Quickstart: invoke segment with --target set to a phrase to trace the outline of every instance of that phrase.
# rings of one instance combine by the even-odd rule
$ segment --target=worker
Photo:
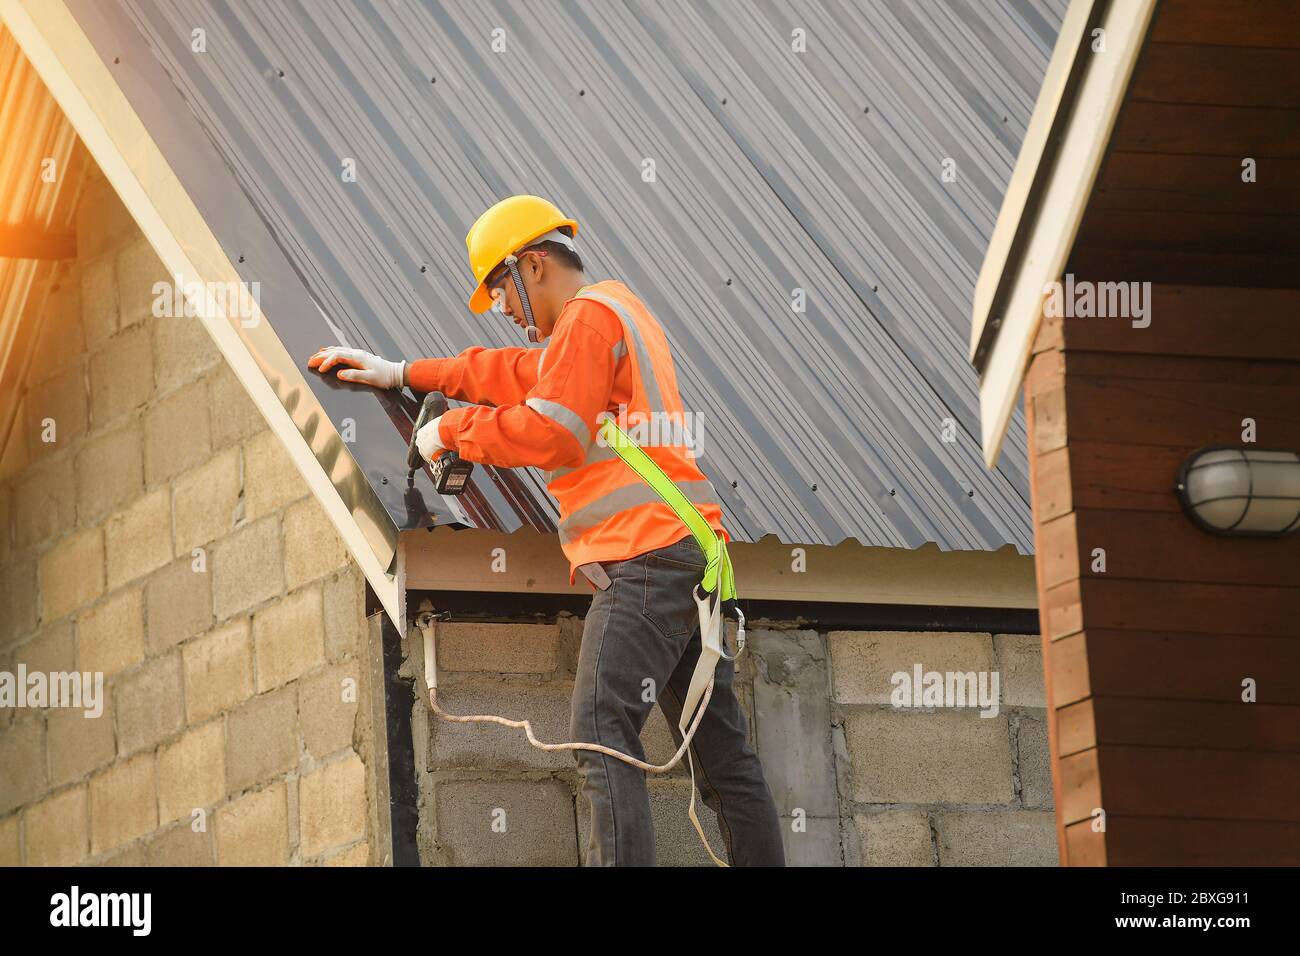
[[[599,422],[607,415],[630,420],[624,427],[636,435],[638,423],[660,418],[678,427],[650,429],[675,443],[644,444],[644,449],[727,541],[718,495],[693,460],[667,338],[644,304],[619,280],[587,283],[575,240],[579,225],[544,198],[522,195],[500,201],[478,217],[466,239],[475,288],[468,305],[477,314],[496,306],[534,341],[546,347],[467,348],[456,357],[392,362],[356,349],[328,346],[307,362],[322,374],[336,368],[339,379],[384,388],[410,387],[419,392],[439,391],[473,405],[450,410],[422,427],[415,439],[426,460],[453,449],[465,460],[501,467],[542,468],[560,512],[559,533],[573,582],[580,570],[596,591],[584,623],[571,710],[571,740],[604,745],[643,759],[640,734],[656,700],[680,748],[679,716],[701,645],[694,591],[706,567],[705,554],[680,517],[599,438]],[[780,821],[758,757],[747,742],[747,723],[734,691],[735,664],[722,659],[715,670],[715,688],[690,746],[691,756],[700,770],[700,797],[716,812],[726,854],[733,865],[784,865]],[[576,751],[590,814],[589,865],[653,865],[657,857],[645,771],[597,752]]]

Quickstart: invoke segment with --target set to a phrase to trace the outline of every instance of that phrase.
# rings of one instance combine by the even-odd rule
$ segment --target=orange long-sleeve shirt
[[[438,436],[443,446],[457,451],[466,460],[502,467],[534,466],[547,470],[580,465],[597,426],[596,416],[603,411],[616,412],[631,399],[631,371],[619,320],[610,310],[589,300],[578,298],[568,300],[544,349],[518,347],[490,349],[479,346],[469,347],[454,358],[416,360],[409,365],[410,387],[421,392],[437,390],[474,406],[450,410],[441,417]]]

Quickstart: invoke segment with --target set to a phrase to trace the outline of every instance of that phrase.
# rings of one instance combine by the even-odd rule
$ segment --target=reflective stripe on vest
[[[641,505],[653,503],[663,503],[663,499],[655,490],[642,480],[614,490],[598,498],[564,518],[558,526],[561,542],[566,543],[622,511]],[[706,480],[674,482],[693,504],[717,504],[718,498],[711,482]]]
[[[620,318],[625,329],[631,334],[639,373],[649,408],[652,412],[665,410],[661,389],[656,377],[648,348],[645,343],[640,329],[636,322],[618,301],[602,294],[583,289],[576,297],[596,300],[612,309]]]

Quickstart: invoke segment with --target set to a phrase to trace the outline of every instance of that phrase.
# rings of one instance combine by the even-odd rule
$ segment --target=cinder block
[[[272,516],[238,530],[214,544],[209,565],[213,572],[214,609],[217,620],[221,621],[281,593],[284,588],[284,563],[282,559],[282,544],[278,519]]]
[[[1045,708],[1045,678],[1041,650],[1041,638],[1036,635],[995,635],[993,639],[995,652],[1001,674],[1001,692],[1004,705],[1037,708]]]
[[[67,672],[75,669],[75,646],[70,621],[61,621],[42,629],[32,639],[17,646],[14,651],[14,664],[25,664],[28,672]]]
[[[946,811],[936,815],[940,866],[1053,866],[1059,864],[1054,813],[1022,810],[1018,811]]]
[[[78,510],[83,521],[95,520],[141,495],[143,488],[143,434],[138,419],[132,418],[117,428],[97,435],[88,440],[78,453],[75,464]]]
[[[983,718],[976,712],[907,713],[890,711],[867,711],[845,714],[845,736],[850,755],[853,799],[868,803],[957,804],[1004,804],[1013,799],[1007,717]]]
[[[122,249],[117,256],[116,265],[120,323],[123,328],[153,320],[154,304],[157,298],[154,287],[159,281],[171,286],[174,281],[148,241],[142,236]]]
[[[81,313],[81,278],[75,271],[61,279],[52,287],[40,317],[38,335],[27,370],[27,382],[29,386],[44,381],[76,363],[86,349],[85,333]]]
[[[361,690],[357,663],[347,662],[327,669],[299,681],[299,720],[305,746],[312,756],[319,759],[351,746]]]
[[[209,395],[208,400],[212,410],[211,423],[213,448],[220,448],[232,442],[239,441],[267,427],[267,422],[249,397],[245,389],[228,365],[223,360],[205,380]]]
[[[363,636],[366,632],[364,609],[364,579],[359,569],[352,565],[340,573],[325,580],[323,589],[326,656],[332,662],[351,656],[363,657],[365,653],[365,643]]]
[[[51,784],[56,787],[73,781],[111,762],[116,754],[111,701],[105,700],[102,713],[97,717],[89,717],[84,710],[67,708],[52,709],[49,713],[47,727]],[[105,686],[104,697],[108,698],[108,690]]]
[[[854,822],[859,835],[862,853],[861,866],[893,866],[926,867],[934,866],[933,843],[928,812],[916,810],[887,810],[878,812],[854,814]]]
[[[208,629],[212,620],[211,573],[207,570],[195,571],[192,559],[185,556],[152,575],[145,585],[145,601],[148,619],[147,643],[150,654],[160,653],[168,648]]]
[[[0,646],[8,646],[35,630],[38,621],[37,604],[40,593],[38,588],[37,563],[36,558],[15,558],[0,568],[0,606],[6,610],[0,617]],[[60,605],[74,606],[84,600],[94,599],[75,592],[84,582],[74,582],[56,579],[53,584],[58,592],[53,605],[46,603],[44,619],[48,621],[59,615],[50,615],[49,610],[65,611]],[[51,563],[51,575],[68,568],[75,567],[77,558],[86,551],[80,550],[63,555]],[[97,587],[102,591],[102,575]]]
[[[797,807],[810,817],[837,817],[839,810],[831,737],[831,720],[826,652],[820,636],[816,631],[779,631],[756,628],[749,637],[758,671],[753,686],[757,749],[780,814],[791,815]]]
[[[570,741],[569,725],[572,685],[566,682],[540,684],[479,680],[470,682],[440,685],[439,704],[447,713],[463,715],[491,714],[530,721],[535,735],[545,743]],[[529,745],[523,731],[492,724],[461,724],[437,719],[430,722],[430,769],[470,768],[489,769],[574,769],[574,760],[570,752],[543,752]]]
[[[20,832],[20,826],[21,814],[15,813],[5,819],[0,820],[0,867],[17,867],[23,864],[21,851]]]
[[[442,671],[509,673],[549,673],[556,670],[560,628],[553,624],[505,624],[453,622],[438,625],[438,665]]]
[[[155,783],[155,761],[153,753],[145,753],[116,764],[90,779],[91,856],[97,856],[125,844],[157,828],[157,797]]]
[[[82,324],[85,331],[87,348],[94,350],[116,333],[118,326],[118,303],[114,259],[112,255],[101,256],[92,260],[83,254],[79,258],[81,291]]]
[[[139,229],[113,188],[106,179],[98,178],[87,182],[77,206],[76,223],[78,250],[78,262],[98,257],[107,252],[114,251],[131,239],[139,235]],[[111,268],[112,257],[108,260]]]
[[[50,622],[94,600],[102,594],[105,586],[104,542],[101,528],[95,527],[69,535],[40,557],[41,620]]]
[[[249,621],[244,617],[186,644],[182,649],[187,720],[191,724],[197,724],[244,701],[253,694],[252,657]]]
[[[104,673],[106,679],[113,674],[134,666],[144,659],[144,624],[140,589],[128,588],[117,592],[80,615],[77,621],[78,668],[83,671]]]
[[[244,475],[246,516],[250,520],[256,520],[307,494],[309,489],[305,480],[289,456],[280,439],[270,429],[263,429],[252,436],[244,446]]]
[[[322,860],[321,865],[329,867],[364,867],[370,865],[369,854],[369,843],[362,842]]]
[[[84,785],[48,797],[25,811],[23,824],[26,841],[27,864],[31,866],[71,866],[85,860],[88,843],[86,802],[87,791]]]
[[[22,410],[10,441],[25,438],[29,460],[35,462],[56,456],[65,449],[75,448],[76,441],[87,432],[89,417],[89,395],[87,387],[87,374],[83,360],[79,359],[77,363],[58,375],[29,389],[23,400]]]
[[[73,473],[69,465],[71,459],[65,456],[29,469],[14,490],[16,508],[14,534],[17,548],[32,551],[38,546],[55,540],[74,528],[77,522],[77,497]]]
[[[344,846],[364,837],[367,817],[366,770],[359,756],[350,752],[344,758],[325,765],[301,778],[299,785],[299,818],[301,851],[304,857],[315,857],[331,849]]]
[[[265,607],[254,615],[252,628],[257,692],[261,693],[281,686],[322,665],[325,661],[321,587],[315,586],[299,590]]]
[[[166,480],[208,458],[212,447],[209,414],[209,396],[205,382],[197,382],[160,397],[147,411],[144,418],[145,451],[144,456],[146,483],[151,486]],[[214,414],[221,410],[214,406]]]
[[[155,356],[155,385],[160,392],[166,392],[196,379],[224,360],[200,318],[180,316],[159,316],[149,323]]]
[[[30,639],[16,646],[12,655],[12,669],[15,674],[19,665],[24,665],[28,674],[39,672],[44,674],[57,673],[69,673],[75,671],[75,645],[70,621],[63,620],[40,630]],[[19,718],[40,713],[50,706],[57,688],[47,688],[45,701],[34,706],[12,708],[12,715]]]
[[[978,633],[879,632],[833,631],[826,636],[830,651],[833,693],[836,701],[846,704],[890,704],[894,685],[891,678],[897,672],[904,672],[910,678],[916,664],[921,663],[923,671],[991,673],[995,669],[991,635]]]
[[[5,770],[0,776],[0,815],[6,814],[18,807],[31,802],[47,790],[48,784],[46,749],[46,731],[44,722],[37,717],[13,722],[0,737],[0,766]]]
[[[146,849],[146,865],[153,867],[192,867],[213,865],[213,848],[211,834],[212,818],[209,814],[207,828],[196,832],[189,821],[185,820],[155,836],[149,842]]]
[[[146,404],[153,394],[153,355],[148,329],[126,329],[106,342],[90,359],[91,413],[96,429],[118,420]]]
[[[225,745],[223,721],[218,719],[187,732],[174,742],[160,749],[158,766],[160,823],[164,826],[178,819],[191,820],[194,809],[211,807],[226,795],[225,766]]]
[[[1033,716],[1023,715],[1018,719],[1017,730],[1018,773],[1021,786],[1021,799],[1024,806],[1034,808],[1053,809],[1054,801],[1049,744],[1045,716]]]
[[[146,854],[144,845],[139,842],[94,860],[90,865],[101,867],[143,868],[146,864]]]
[[[238,517],[241,492],[241,472],[240,451],[238,447],[230,447],[218,453],[208,460],[176,478],[174,485],[173,503],[177,553],[183,555],[190,554],[193,548],[204,545],[233,530]]]
[[[154,659],[117,680],[114,698],[119,753],[126,755],[155,746],[164,739],[180,730],[183,725],[182,682],[180,654],[175,653]]]
[[[253,699],[234,710],[227,719],[227,782],[230,793],[234,794],[297,767],[299,755],[296,688],[292,685]]]
[[[218,809],[216,816],[217,863],[221,866],[283,866],[289,861],[289,823],[286,785],[278,781],[263,789],[247,794]]]
[[[554,780],[525,781],[511,780],[455,780],[438,782],[434,791],[438,847],[444,862],[454,866],[575,866],[578,860],[573,797],[568,785]]]
[[[174,556],[171,517],[170,490],[164,487],[139,498],[123,511],[113,515],[105,522],[105,536],[109,587],[114,588],[154,571],[170,562]]]
[[[290,590],[321,577],[349,563],[350,557],[342,541],[321,506],[314,497],[307,497],[289,508],[284,515],[284,563],[286,584]]]

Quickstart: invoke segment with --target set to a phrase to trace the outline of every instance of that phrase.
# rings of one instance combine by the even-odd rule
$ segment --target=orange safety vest
[[[664,331],[645,306],[622,282],[608,280],[583,287],[576,296],[609,308],[620,321],[624,336],[614,351],[631,362],[631,398],[626,408],[610,407],[607,412],[686,495],[715,531],[730,539],[722,523],[722,507],[713,486],[696,465],[688,444],[692,422],[681,402],[669,347]],[[583,464],[546,473],[547,487],[560,506],[559,539],[573,569],[590,562],[622,560],[670,545],[691,533],[659,495],[605,444],[597,431],[587,444]]]

